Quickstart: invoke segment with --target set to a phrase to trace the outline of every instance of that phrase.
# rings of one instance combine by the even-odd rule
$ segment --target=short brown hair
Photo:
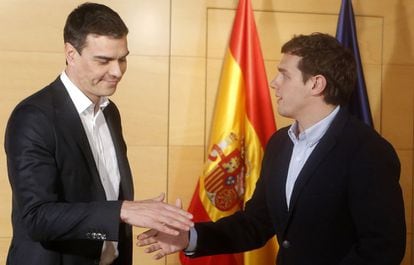
[[[290,54],[302,57],[298,64],[298,68],[302,73],[304,83],[312,76],[320,74],[324,76],[327,81],[327,85],[324,91],[324,99],[328,104],[339,105],[343,105],[347,104],[355,86],[356,78],[356,69],[354,57],[350,51],[344,47],[331,35],[320,33],[315,33],[308,35],[301,35],[295,36],[289,41],[282,46],[281,53]]]
[[[67,18],[64,29],[64,43],[68,42],[74,46],[76,50],[80,53],[84,47],[88,34],[94,34],[104,36],[109,36],[115,38],[122,38],[128,34],[128,29],[127,27],[119,15],[113,10],[105,5],[94,3],[84,3],[72,11]]]

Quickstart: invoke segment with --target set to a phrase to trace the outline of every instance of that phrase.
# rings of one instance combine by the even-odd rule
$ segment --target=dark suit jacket
[[[119,241],[119,257],[116,264],[132,264],[132,228],[120,222],[120,207],[123,199],[133,200],[133,189],[131,173],[126,154],[126,146],[122,135],[121,122],[118,110],[112,101],[105,109],[104,113],[115,147],[121,178],[120,201],[107,201],[87,138],[77,111],[62,83],[59,78],[48,86],[21,102],[12,113],[7,126],[5,141],[9,176],[13,197],[12,214],[13,236],[6,264],[13,265],[35,264],[44,265],[71,265],[96,264],[100,256],[103,240]]]
[[[200,223],[195,225],[198,235],[197,249],[195,256],[244,251],[260,247],[276,234],[280,247],[277,259],[278,265],[398,265],[403,258],[405,249],[405,225],[403,199],[399,182],[400,166],[398,158],[392,146],[373,130],[350,116],[346,110],[342,108],[304,166],[295,184],[289,210],[286,203],[285,184],[293,145],[287,133],[288,128],[280,129],[270,140],[267,146],[262,166],[261,176],[258,181],[253,197],[246,205],[245,210],[213,223]]]

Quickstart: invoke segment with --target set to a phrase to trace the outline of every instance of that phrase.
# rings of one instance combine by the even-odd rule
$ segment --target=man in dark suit
[[[127,27],[117,13],[103,4],[86,3],[76,8],[68,17],[64,29],[66,68],[54,82],[21,102],[12,113],[7,126],[5,141],[9,176],[13,194],[12,216],[13,236],[7,259],[9,265],[33,265],[132,264],[132,226],[155,228],[173,235],[182,229],[187,230],[192,226],[191,215],[177,207],[163,203],[164,195],[145,201],[133,201],[133,186],[131,172],[127,157],[127,149],[122,134],[120,114],[116,106],[108,97],[113,94],[127,67]]]
[[[316,34],[296,36],[282,47],[283,56],[278,68],[279,73],[271,83],[278,99],[278,113],[295,120],[292,126],[281,129],[270,138],[263,160],[261,174],[252,197],[243,210],[216,222],[196,223],[195,228],[175,238],[152,229],[138,237],[138,245],[149,245],[147,252],[158,251],[154,257],[158,258],[182,249],[191,257],[224,253],[232,253],[254,249],[264,245],[275,234],[280,245],[276,265],[399,265],[404,255],[406,234],[402,193],[399,183],[400,167],[399,160],[392,146],[376,132],[349,114],[346,105],[353,89],[356,77],[355,65],[352,55],[331,36],[324,34]]]

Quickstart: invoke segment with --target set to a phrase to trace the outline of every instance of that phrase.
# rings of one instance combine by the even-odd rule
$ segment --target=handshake
[[[177,198],[175,206],[163,202],[166,195],[162,194],[157,197],[152,199],[141,201],[124,201],[121,208],[121,212],[120,216],[122,221],[131,225],[138,227],[150,228],[151,229],[137,236],[137,245],[142,247],[147,246],[144,252],[149,253],[158,252],[154,255],[154,259],[160,259],[167,255],[183,250],[188,246],[189,240],[189,229],[195,225],[192,220],[193,216],[182,209],[182,202]]]

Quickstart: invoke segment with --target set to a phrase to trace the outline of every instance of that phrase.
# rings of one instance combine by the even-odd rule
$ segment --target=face
[[[298,120],[305,113],[308,102],[311,97],[312,83],[310,79],[304,83],[301,71],[297,67],[301,57],[294,55],[284,54],[278,67],[279,72],[275,78],[271,81],[270,86],[275,89],[275,93],[277,100],[278,113],[282,116]]]
[[[127,46],[127,41],[126,36],[122,38],[117,39],[106,36],[101,36],[89,34],[86,40],[86,44],[80,55],[77,51],[71,44],[65,43],[65,49],[67,64],[66,72],[71,80],[89,99],[96,104],[102,96],[111,96],[116,90],[117,86],[126,70],[127,66],[127,62],[126,58],[129,52]]]

